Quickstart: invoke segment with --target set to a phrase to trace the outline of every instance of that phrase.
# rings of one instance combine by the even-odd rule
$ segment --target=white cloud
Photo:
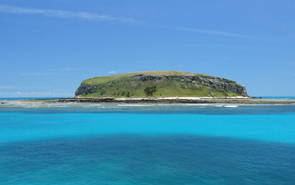
[[[72,97],[73,95],[73,93],[71,92],[53,92],[47,91],[49,92],[43,91],[15,91],[17,92],[1,93],[0,91],[0,97]]]
[[[107,74],[117,74],[117,71],[112,70],[107,72],[109,73]]]
[[[184,27],[175,27],[177,28],[172,28],[178,31],[190,32],[194,32],[196,33],[212,35],[219,36],[228,37],[245,38],[254,38],[254,37],[247,35],[245,35],[237,33],[228,32],[216,30],[212,30],[196,28]]]
[[[127,23],[136,23],[137,21],[131,18],[121,17],[117,17],[109,15],[98,14],[96,13],[84,12],[68,11],[62,10],[44,9],[17,7],[19,6],[1,5],[0,3],[0,12],[3,13],[17,14],[32,15],[39,15],[55,17],[62,18],[69,18],[86,20],[93,21],[109,21]]]
[[[0,5],[0,13],[18,14],[27,15],[37,15],[64,18],[79,19],[83,20],[92,21],[105,21],[109,22],[132,23],[140,23],[143,25],[152,27],[160,29],[166,29],[179,31],[196,33],[222,37],[242,38],[247,39],[256,39],[255,37],[243,34],[224,31],[207,29],[199,28],[188,27],[164,26],[150,24],[138,21],[134,19],[130,18],[122,17],[118,17],[110,15],[99,14],[95,13],[79,11],[75,11],[59,10],[48,9],[30,8],[14,6],[6,5]]]

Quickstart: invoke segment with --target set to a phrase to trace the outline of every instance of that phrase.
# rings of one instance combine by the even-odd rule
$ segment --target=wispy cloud
[[[17,91],[15,92],[9,92],[11,93],[7,96],[6,97],[70,97],[74,95],[70,92],[59,92],[43,91]],[[5,97],[4,94],[2,96],[0,92],[0,97]]]
[[[132,18],[112,16],[112,15],[99,14],[95,13],[79,11],[73,11],[61,10],[49,9],[31,8],[15,6],[7,5],[0,5],[0,13],[18,14],[27,15],[37,15],[55,17],[59,18],[78,19],[90,21],[104,21],[108,22],[131,23],[140,23],[140,24],[160,29],[166,29],[179,31],[186,32],[190,32],[210,35],[212,36],[227,37],[237,38],[256,39],[252,36],[242,34],[224,31],[208,29],[188,27],[167,27],[167,26],[151,24],[136,20]]]
[[[109,73],[107,74],[117,74],[117,71],[112,70],[107,72]]]
[[[229,32],[217,30],[212,30],[196,28],[186,27],[173,27],[175,28],[171,28],[178,31],[191,32],[193,32],[203,34],[219,36],[225,37],[229,37],[244,38],[254,38],[254,37],[247,35],[236,33]]]
[[[66,18],[79,19],[91,21],[108,21],[126,23],[136,23],[137,21],[131,18],[122,17],[118,17],[114,16],[101,14],[86,12],[67,11],[63,10],[43,9],[33,8],[17,7],[19,6],[1,5],[0,3],[0,12],[3,13],[17,14],[32,15],[39,15],[55,17],[62,18]]]

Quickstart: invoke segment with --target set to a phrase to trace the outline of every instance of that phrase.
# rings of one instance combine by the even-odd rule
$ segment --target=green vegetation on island
[[[241,96],[248,96],[245,88],[234,81],[222,78],[206,75],[188,72],[168,71],[150,71],[146,72],[139,72],[122,74],[110,76],[106,76],[91,78],[83,81],[75,93],[76,97],[84,98],[111,97],[218,97]]]

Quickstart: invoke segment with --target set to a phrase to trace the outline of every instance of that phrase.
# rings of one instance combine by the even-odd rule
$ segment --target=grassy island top
[[[137,72],[106,76],[96,77],[84,80],[75,93],[77,97],[147,97],[151,96],[156,97],[201,97],[208,96],[212,97],[239,96],[247,96],[247,93],[244,87],[231,80],[197,73],[174,71],[148,71],[144,72]]]
[[[89,84],[93,84],[106,83],[106,82],[121,78],[125,77],[129,77],[137,75],[141,75],[158,76],[209,76],[207,75],[190,72],[172,71],[144,71],[142,72],[135,72],[120,74],[108,76],[103,76],[91,78],[83,81],[82,83]]]

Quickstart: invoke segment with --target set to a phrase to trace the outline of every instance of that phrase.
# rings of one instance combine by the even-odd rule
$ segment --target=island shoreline
[[[104,97],[105,98],[99,97],[101,98],[55,98],[41,99],[43,98],[38,99],[22,100],[23,101],[35,102],[54,103],[128,103],[133,104],[142,103],[151,104],[149,103],[158,104],[295,104],[295,99],[282,99],[264,98],[242,97],[165,97],[161,98],[155,97],[131,98],[126,98]]]

